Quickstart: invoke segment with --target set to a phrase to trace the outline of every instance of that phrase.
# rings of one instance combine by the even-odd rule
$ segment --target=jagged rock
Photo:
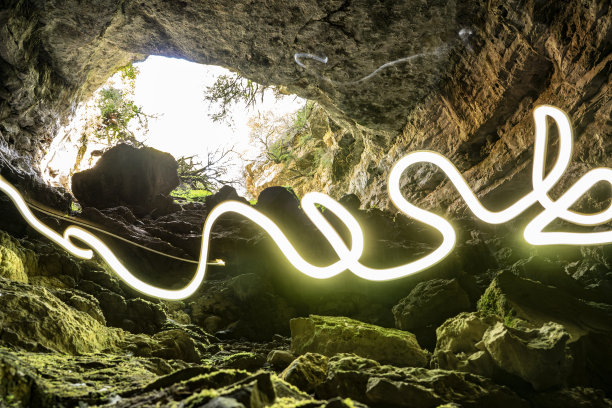
[[[573,341],[589,333],[612,333],[612,306],[606,304],[589,301],[577,298],[563,290],[528,279],[522,278],[508,271],[502,271],[495,278],[478,303],[478,309],[495,314],[510,323],[515,319],[522,319],[538,326],[551,321],[561,324],[567,329]]]
[[[441,326],[436,329],[437,339],[436,347],[431,360],[431,367],[436,368],[469,372],[491,378],[495,375],[497,368],[489,353],[481,342],[486,331],[501,320],[492,315],[476,312],[474,313],[462,313],[445,321]]]
[[[307,392],[311,392],[320,384],[325,380],[327,373],[327,368],[328,358],[322,355],[314,353],[306,353],[297,358],[285,369],[281,375],[281,378],[297,387],[301,390]]]
[[[379,406],[416,407],[437,407],[445,403],[457,403],[464,406],[528,407],[527,403],[507,388],[496,385],[490,380],[476,375],[454,371],[432,370],[421,368],[399,368],[387,365],[381,365],[375,361],[349,354],[339,354],[329,359],[327,379],[316,390],[316,395],[323,398],[333,395],[348,397],[364,403]]]
[[[484,346],[498,367],[527,381],[537,390],[543,390],[553,388],[560,388],[566,384],[572,369],[573,358],[566,348],[569,335],[562,325],[550,322],[537,329],[528,329],[524,330],[507,327],[502,323],[498,323],[486,331],[483,337]]]
[[[421,349],[414,335],[408,332],[385,328],[342,317],[320,316],[312,315],[307,318],[298,318],[290,320],[291,334],[291,350],[294,354],[298,355],[310,352],[322,354],[330,357],[338,353],[354,353],[361,356],[385,363],[392,363],[399,366],[407,366],[424,367],[428,361],[428,353]]]
[[[72,180],[72,189],[75,196],[83,206],[99,208],[106,208],[127,205],[152,210],[152,204],[158,195],[168,195],[179,183],[177,171],[178,166],[174,158],[169,154],[147,147],[138,149],[125,144],[120,144],[106,151],[93,168],[73,175]]]
[[[457,279],[446,280],[442,279],[435,279],[420,283],[392,309],[395,320],[395,326],[399,329],[414,332],[422,344],[429,347],[435,345],[435,328],[448,318],[470,309],[471,303],[467,293],[459,284]]]

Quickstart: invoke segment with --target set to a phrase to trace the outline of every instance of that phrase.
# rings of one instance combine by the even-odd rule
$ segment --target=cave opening
[[[171,154],[179,163],[179,175],[186,174],[181,184],[172,194],[180,198],[199,199],[216,192],[225,185],[232,186],[242,195],[254,200],[262,188],[247,190],[245,173],[248,165],[252,179],[254,168],[263,166],[270,161],[279,161],[284,153],[282,145],[305,125],[306,120],[313,103],[290,94],[278,87],[264,87],[222,67],[193,63],[183,59],[149,56],[143,60],[123,67],[98,88],[89,99],[79,104],[69,122],[60,128],[40,164],[40,169],[48,183],[71,190],[71,175],[92,168],[105,151],[121,142],[140,147],[151,147]],[[259,181],[251,180],[251,186]]]

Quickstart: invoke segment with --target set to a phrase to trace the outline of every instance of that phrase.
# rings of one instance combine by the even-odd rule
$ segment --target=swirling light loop
[[[211,211],[204,224],[199,261],[195,275],[185,287],[175,290],[156,287],[141,280],[131,273],[102,241],[90,232],[73,225],[67,228],[62,236],[44,224],[33,215],[25,201],[14,187],[0,176],[0,189],[9,196],[23,217],[33,228],[77,257],[91,259],[94,250],[124,282],[147,295],[167,299],[183,299],[195,293],[205,277],[209,247],[213,225],[225,213],[236,213],[250,219],[267,232],[291,264],[302,273],[317,279],[326,279],[348,270],[365,279],[379,281],[401,278],[425,270],[445,258],[452,250],[456,241],[456,234],[451,224],[443,218],[431,212],[419,208],[407,201],[401,192],[401,177],[406,169],[417,163],[430,163],[439,167],[448,177],[475,216],[488,223],[499,224],[514,218],[538,201],[545,209],[528,223],[524,231],[525,240],[534,245],[568,244],[576,245],[612,243],[612,231],[603,231],[583,233],[569,232],[542,232],[550,223],[558,218],[578,224],[592,226],[612,221],[612,205],[600,213],[584,214],[572,211],[570,207],[595,184],[602,181],[612,184],[612,168],[596,168],[586,173],[557,200],[550,199],[548,193],[565,173],[571,158],[572,140],[571,127],[567,116],[557,108],[550,106],[539,106],[534,111],[536,133],[532,177],[533,190],[502,211],[490,211],[483,206],[455,166],[445,156],[429,151],[418,151],[407,154],[394,165],[389,176],[389,195],[394,205],[403,213],[434,228],[442,234],[442,242],[433,252],[414,261],[396,267],[381,269],[370,268],[358,262],[364,250],[363,232],[358,222],[344,207],[327,195],[314,192],[306,194],[302,200],[302,209],[321,232],[338,256],[338,261],[323,267],[313,265],[303,258],[280,229],[272,220],[248,205],[234,201],[222,202]],[[547,117],[554,119],[559,131],[559,153],[555,163],[549,173],[545,176],[545,163],[547,139]],[[350,248],[317,208],[317,203],[332,211],[350,232]],[[74,238],[92,249],[86,249],[72,243]]]

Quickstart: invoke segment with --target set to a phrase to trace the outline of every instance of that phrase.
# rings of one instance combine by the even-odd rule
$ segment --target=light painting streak
[[[448,49],[446,46],[441,46],[436,48],[432,51],[420,53],[401,58],[385,63],[381,65],[369,74],[357,80],[343,81],[336,81],[316,73],[315,76],[331,84],[338,85],[355,85],[369,80],[375,76],[381,71],[392,66],[403,63],[409,62],[416,59],[428,56],[439,55],[443,52]],[[320,56],[309,53],[296,53],[294,56],[294,60],[296,64],[305,69],[308,69],[301,59],[311,59],[324,64],[328,63],[328,56]]]
[[[502,211],[490,211],[483,206],[455,166],[445,156],[429,151],[420,151],[409,153],[397,162],[391,170],[388,183],[390,199],[399,211],[438,230],[442,236],[442,243],[431,253],[417,260],[395,267],[383,269],[370,268],[358,262],[364,250],[363,232],[358,222],[344,207],[327,195],[315,192],[307,193],[302,200],[302,209],[327,240],[338,256],[338,261],[326,266],[315,266],[305,260],[273,221],[247,204],[234,201],[227,201],[220,204],[211,211],[204,224],[199,262],[194,277],[184,288],[173,290],[156,287],[141,280],[131,273],[102,241],[91,233],[72,224],[60,235],[35,217],[20,194],[13,186],[0,176],[0,188],[13,202],[23,217],[33,228],[77,257],[91,259],[94,250],[122,280],[135,289],[149,296],[174,300],[186,298],[195,293],[205,277],[210,240],[214,223],[225,213],[234,213],[244,216],[257,224],[269,234],[289,262],[301,273],[317,279],[326,279],[348,270],[365,280],[380,281],[401,278],[424,270],[443,260],[453,250],[456,240],[455,231],[449,222],[436,214],[419,208],[407,201],[401,192],[401,176],[408,167],[418,163],[432,163],[444,171],[474,215],[487,223],[498,224],[510,221],[538,201],[545,209],[529,222],[524,232],[525,240],[534,245],[566,244],[571,245],[603,244],[612,242],[612,231],[580,233],[562,232],[543,232],[544,228],[557,218],[577,224],[591,226],[606,223],[612,220],[612,205],[600,213],[590,214],[577,213],[568,209],[595,184],[602,181],[612,184],[612,168],[596,168],[586,173],[557,200],[550,199],[548,192],[564,174],[570,161],[573,142],[571,127],[567,116],[554,106],[539,106],[534,111],[536,133],[532,176],[533,190]],[[551,171],[545,177],[545,163],[547,139],[547,116],[555,121],[559,130],[559,154]],[[350,234],[350,248],[316,207],[317,203],[332,212],[344,223]],[[74,243],[73,239],[79,240],[91,249],[80,247]]]

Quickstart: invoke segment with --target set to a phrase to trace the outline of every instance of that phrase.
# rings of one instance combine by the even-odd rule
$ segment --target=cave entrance
[[[62,127],[41,164],[41,172],[49,183],[71,189],[71,177],[74,173],[93,167],[104,151],[119,143],[126,143],[138,146],[148,146],[172,154],[179,163],[179,169],[207,167],[202,174],[209,183],[184,183],[173,193],[180,197],[197,200],[227,184],[233,185],[241,195],[253,198],[253,191],[249,192],[245,183],[245,166],[268,157],[270,146],[262,142],[261,127],[271,132],[285,132],[306,105],[306,100],[288,94],[281,88],[263,86],[248,80],[222,67],[195,63],[185,60],[152,55],[145,60],[123,67],[95,92],[90,99],[78,105],[69,123]]]

